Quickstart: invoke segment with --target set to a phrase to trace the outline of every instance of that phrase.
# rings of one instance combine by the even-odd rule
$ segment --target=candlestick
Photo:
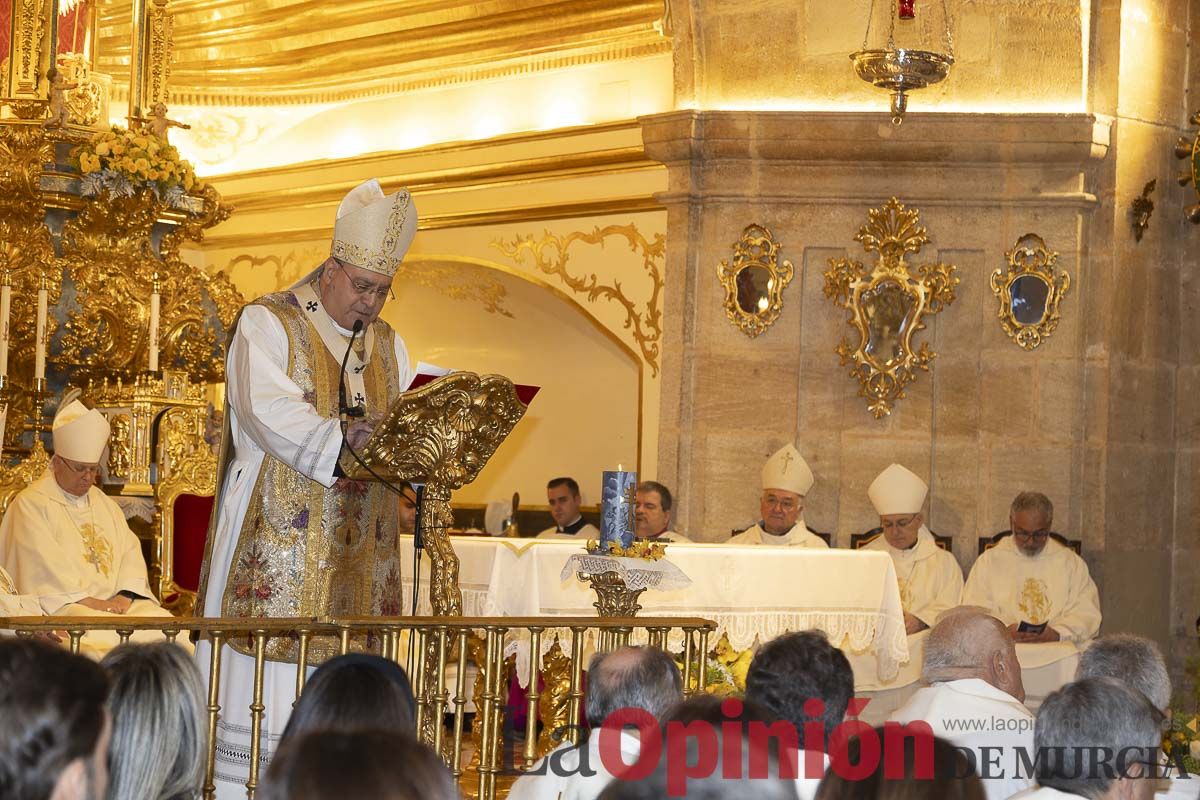
[[[149,371],[154,372],[158,370],[159,353],[158,338],[160,307],[160,288],[158,274],[156,271],[153,276],[152,291],[150,298],[150,316],[148,337],[149,341]]]
[[[37,313],[35,331],[35,361],[34,380],[45,380],[45,371],[47,343],[48,290],[45,277],[41,276],[37,299]]]
[[[0,382],[7,377],[8,367],[8,355],[10,331],[11,291],[10,273],[6,270],[3,275],[3,282],[0,286]]]
[[[610,542],[614,542],[624,549],[630,547],[634,539],[634,516],[636,496],[637,472],[619,471],[604,471],[603,478],[601,520],[601,552],[607,552]]]

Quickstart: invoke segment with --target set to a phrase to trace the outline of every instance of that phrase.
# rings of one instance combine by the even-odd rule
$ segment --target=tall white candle
[[[159,353],[158,337],[159,329],[160,307],[161,296],[157,272],[153,278],[152,292],[150,298],[150,314],[148,338],[149,342],[149,361],[148,365],[149,371],[154,372],[158,371]]]
[[[44,276],[38,289],[37,304],[37,312],[35,332],[35,363],[34,376],[35,380],[44,380],[45,373],[47,341],[48,293]]]
[[[5,273],[3,283],[0,287],[0,378],[7,378],[8,366],[9,333],[11,304],[11,286],[8,274]]]

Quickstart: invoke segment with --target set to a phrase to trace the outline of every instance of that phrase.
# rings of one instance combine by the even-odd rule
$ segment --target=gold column
[[[9,35],[10,39],[9,69],[4,77],[4,94],[6,102],[16,116],[22,119],[36,119],[42,116],[46,102],[41,86],[49,60],[49,51],[47,45],[52,48],[47,34],[53,23],[52,15],[57,4],[51,0],[13,0]]]
[[[132,0],[131,55],[129,90],[129,116],[132,127],[136,121],[146,118],[154,105],[160,102],[166,104],[169,98],[167,86],[173,42],[173,19],[167,8],[168,0]]]

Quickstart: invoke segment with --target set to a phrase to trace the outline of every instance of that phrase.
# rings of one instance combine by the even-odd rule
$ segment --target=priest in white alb
[[[406,189],[386,196],[376,179],[354,188],[338,206],[329,257],[292,287],[260,298],[244,307],[236,321],[227,356],[226,423],[218,468],[218,501],[208,539],[197,603],[206,617],[264,618],[281,617],[397,616],[403,612],[399,539],[399,504],[381,483],[352,481],[343,476],[354,450],[364,446],[377,420],[411,383],[412,373],[404,342],[380,316],[396,273],[417,229],[417,211]],[[251,699],[256,667],[244,636],[225,649],[220,686],[221,717],[216,732],[216,797],[245,798],[250,760]],[[260,759],[264,765],[277,744],[293,705],[299,647],[293,638],[272,638],[266,649]],[[360,411],[343,436],[339,417],[343,357],[346,406]],[[336,643],[314,642],[307,655],[309,668],[337,652]],[[202,668],[208,669],[208,645],[203,641],[197,649]]]
[[[814,482],[812,471],[794,446],[787,444],[771,456],[762,469],[762,493],[760,503],[761,518],[758,523],[732,537],[728,543],[734,545],[766,545],[817,548],[829,548],[825,541],[808,530],[803,519],[804,501]]]
[[[925,524],[922,511],[928,492],[927,484],[916,474],[899,464],[892,464],[880,473],[868,488],[868,496],[879,517],[881,532],[862,549],[888,553],[894,564],[908,638],[909,661],[903,665],[894,679],[884,682],[878,680],[875,659],[869,654],[855,654],[850,658],[856,677],[856,690],[870,695],[873,701],[868,707],[874,722],[905,701],[920,678],[925,639],[940,615],[959,604],[963,583],[961,567],[953,555],[940,547]]]
[[[44,475],[14,497],[0,524],[0,561],[20,594],[35,599],[44,614],[56,616],[134,616],[167,617],[171,615],[157,604],[149,585],[147,567],[138,538],[129,528],[120,506],[93,484],[111,431],[104,414],[68,397],[52,423],[54,454]],[[91,631],[83,637],[89,654],[102,653],[120,643],[116,631]],[[133,634],[134,641],[163,641],[162,633],[144,630]]]
[[[1031,707],[1047,694],[1073,678],[1079,652],[1097,635],[1102,620],[1097,589],[1082,558],[1049,535],[1053,524],[1053,504],[1043,493],[1022,491],[1012,502],[1010,510],[1010,534],[978,557],[964,586],[962,604],[983,607],[1006,624],[1018,645],[1017,653],[1023,667]]]

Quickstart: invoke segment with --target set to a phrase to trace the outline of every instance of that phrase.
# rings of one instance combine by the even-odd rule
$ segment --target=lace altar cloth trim
[[[690,585],[692,581],[674,564],[664,558],[657,561],[632,558],[596,555],[590,554],[572,554],[565,563],[560,576],[561,581],[567,581],[574,572],[597,574],[615,572],[620,575],[629,590],[659,589],[666,590],[679,589]]]
[[[695,614],[717,622],[717,632],[709,634],[708,643],[710,650],[723,633],[728,636],[731,646],[739,651],[755,647],[787,632],[817,629],[826,633],[831,641],[842,649],[856,654],[870,652],[874,647],[879,680],[888,682],[898,674],[900,665],[910,660],[904,626],[894,626],[887,614],[874,611],[855,612],[815,610],[811,612],[769,615],[753,612],[699,612]],[[514,631],[506,647],[505,657],[516,655],[517,676],[522,686],[528,686],[530,672],[528,636]],[[557,638],[564,653],[570,656],[573,632],[567,628],[547,628],[542,634],[539,659],[549,651]],[[685,640],[683,630],[673,629],[667,635],[667,648],[676,654],[683,651]],[[598,638],[595,629],[583,633],[583,657],[586,662],[596,650]],[[648,631],[636,629],[630,640],[630,644],[645,644],[648,638]],[[698,635],[694,640],[694,647],[699,645]]]

